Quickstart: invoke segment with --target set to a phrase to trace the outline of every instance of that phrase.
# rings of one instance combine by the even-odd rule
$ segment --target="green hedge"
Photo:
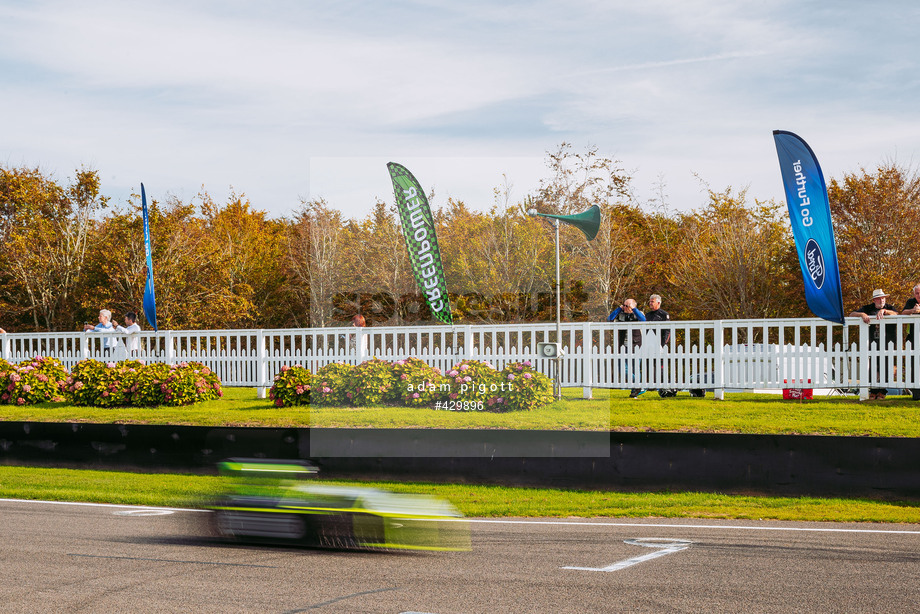
[[[356,366],[343,363],[331,363],[319,369],[315,375],[303,367],[283,366],[275,378],[268,395],[278,407],[311,404],[319,406],[356,407],[385,404],[463,410],[510,411],[531,410],[552,402],[552,383],[546,376],[535,370],[529,361],[510,364],[499,372],[490,363],[472,360],[462,361],[443,374],[416,357],[393,362],[374,358]]]

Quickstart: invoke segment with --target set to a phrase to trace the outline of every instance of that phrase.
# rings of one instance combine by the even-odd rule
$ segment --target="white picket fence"
[[[920,327],[911,338],[907,325],[920,319],[899,316],[886,319],[880,328],[882,348],[868,342],[871,325],[850,317],[844,327],[816,319],[681,321],[633,324],[588,322],[562,324],[561,383],[567,387],[582,387],[587,398],[592,388],[710,389],[720,399],[726,390],[805,388],[859,390],[864,398],[870,388],[920,388],[920,352],[914,352]],[[147,361],[172,362],[199,361],[216,372],[225,386],[256,386],[263,393],[283,365],[301,365],[314,372],[330,362],[359,363],[372,357],[393,360],[412,356],[444,371],[463,359],[483,360],[500,369],[510,362],[530,360],[538,370],[552,377],[555,361],[536,356],[537,343],[557,341],[554,322],[537,324],[250,330],[173,331],[145,331],[132,336],[114,333],[45,333],[0,335],[0,357],[14,363],[38,355],[59,358],[68,368],[86,358],[115,362],[129,357]],[[112,351],[102,347],[106,336],[120,341]],[[633,343],[633,332],[638,330],[642,340],[640,347]]]

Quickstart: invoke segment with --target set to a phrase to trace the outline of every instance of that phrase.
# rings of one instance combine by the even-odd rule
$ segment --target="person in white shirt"
[[[112,323],[115,327],[116,332],[127,334],[134,334],[138,333],[143,329],[136,323],[137,317],[136,312],[127,312],[124,316],[125,326],[118,325],[118,323],[114,321]],[[139,350],[139,337],[133,337],[125,341],[128,350],[133,354],[137,353]]]

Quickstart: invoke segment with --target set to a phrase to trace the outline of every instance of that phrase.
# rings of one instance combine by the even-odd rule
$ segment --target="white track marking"
[[[651,548],[657,548],[657,551],[648,554],[626,559],[602,568],[598,568],[567,566],[562,567],[562,569],[603,572],[611,572],[620,570],[637,564],[646,561],[670,554],[676,553],[689,548],[692,542],[685,540],[662,538],[638,538],[625,540],[624,543]]]
[[[174,510],[160,509],[154,509],[144,508],[146,509],[126,510],[122,510],[114,512],[114,515],[127,516],[153,516],[170,515],[174,513]]]
[[[134,510],[142,511],[145,510],[159,510],[171,512],[210,512],[210,510],[187,508],[177,508],[150,506],[145,506],[118,504],[95,503],[83,502],[49,501],[43,500],[28,500],[0,498],[0,502],[45,504],[54,505],[77,506],[111,508]]]
[[[706,529],[752,531],[775,531],[882,534],[913,535],[920,536],[920,527],[916,530],[870,529],[768,526],[740,526],[693,524],[685,524],[606,522],[590,521],[585,522],[542,520],[508,520],[465,518],[447,518],[443,519],[425,519],[430,521],[449,522],[463,522],[483,524],[542,525],[647,528],[692,529]],[[160,509],[178,512],[200,512],[211,513],[211,510],[190,508],[176,508],[114,504],[70,502],[0,498],[0,502],[23,503],[40,503],[58,505],[103,507],[129,509]]]
[[[611,522],[594,522],[515,520],[467,519],[451,519],[443,521],[463,521],[471,523],[518,524],[611,527],[689,529],[701,529],[767,531],[816,532],[847,533],[891,534],[920,535],[920,530],[857,529],[839,528],[764,526],[697,525],[693,524],[638,523]]]

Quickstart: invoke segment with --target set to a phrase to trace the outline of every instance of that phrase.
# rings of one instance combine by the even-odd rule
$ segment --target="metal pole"
[[[556,277],[556,342],[559,344],[560,352],[562,347],[561,326],[561,301],[560,278],[560,240],[559,229],[560,223],[559,219],[554,219],[555,227],[555,255]],[[561,362],[562,358],[560,354],[555,360],[554,395],[556,399],[562,399],[561,380]]]

